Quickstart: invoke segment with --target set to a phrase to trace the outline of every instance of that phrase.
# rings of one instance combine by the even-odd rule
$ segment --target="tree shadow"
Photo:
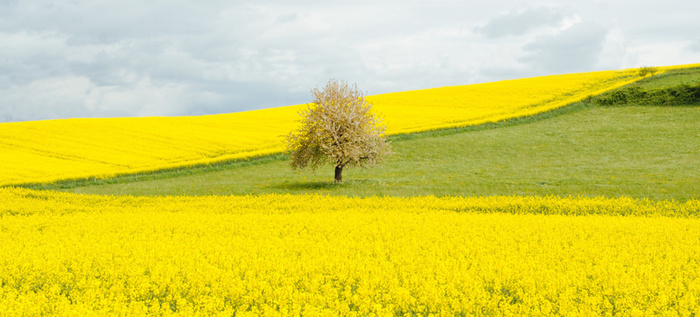
[[[337,184],[332,181],[301,181],[299,182],[292,182],[268,186],[268,188],[283,190],[295,191],[314,190],[327,190],[335,188],[343,184]]]
[[[349,180],[346,180],[341,183],[336,183],[333,181],[299,181],[289,182],[267,186],[267,188],[279,190],[284,190],[292,192],[295,191],[320,191],[339,190],[343,188],[347,188],[367,186],[372,186],[376,185],[377,181],[368,179],[353,179]]]

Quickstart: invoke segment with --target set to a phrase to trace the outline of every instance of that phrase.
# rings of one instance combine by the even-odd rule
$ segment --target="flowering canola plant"
[[[298,114],[306,105],[299,105],[227,114],[189,117],[107,118],[99,119],[73,119],[0,123],[0,185],[35,183],[47,183],[70,179],[105,178],[114,176],[255,157],[284,151],[283,137],[297,126]],[[369,96],[375,111],[381,115],[388,127],[387,135],[473,125],[531,115],[557,108],[638,80],[637,69],[619,71],[606,71],[530,78],[471,85],[437,88]]]
[[[457,315],[540,316],[555,315],[578,316],[694,316],[700,309],[700,201],[677,202],[640,200],[626,198],[474,197],[353,198],[304,195],[173,197],[91,196],[11,188],[0,188],[0,308],[3,316],[63,315],[68,316],[117,315],[184,316],[334,316]]]

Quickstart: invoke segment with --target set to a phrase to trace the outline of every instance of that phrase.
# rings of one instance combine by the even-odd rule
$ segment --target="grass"
[[[291,171],[286,155],[272,156],[257,160],[136,176],[132,175],[110,180],[97,181],[97,185],[86,182],[64,182],[48,188],[74,192],[106,195],[119,194],[142,195],[235,195],[277,193],[317,193],[348,196],[491,195],[624,196],[639,198],[686,200],[700,197],[700,173],[697,168],[700,151],[700,107],[619,106],[609,107],[596,106],[592,103],[580,103],[549,113],[529,118],[474,127],[425,132],[392,138],[396,155],[383,165],[369,169],[345,169],[343,184],[334,185],[332,166],[314,173]],[[636,85],[645,89],[654,89],[683,84],[700,83],[700,69],[674,71],[644,80]]]
[[[687,69],[682,69],[670,71],[663,74],[648,77],[645,79],[632,85],[635,85],[643,87],[647,89],[655,89],[684,84],[689,85],[700,84],[700,68],[689,68]]]
[[[290,171],[287,160],[271,160],[257,164],[237,165],[219,170],[196,172],[179,177],[148,180],[144,177],[137,181],[72,188],[68,191],[97,194],[165,195],[208,195],[283,193],[319,193],[356,196],[387,195],[391,196],[442,195],[543,195],[624,196],[684,200],[698,197],[700,178],[697,168],[697,155],[700,149],[699,109],[694,107],[646,107],[631,106],[614,108],[592,107],[543,121],[488,130],[405,140],[393,142],[396,155],[383,165],[370,169],[346,169],[344,177],[346,181],[340,185],[333,184],[332,167],[314,173]]]

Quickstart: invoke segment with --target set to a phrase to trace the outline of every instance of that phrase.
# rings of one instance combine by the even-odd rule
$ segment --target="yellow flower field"
[[[282,136],[295,127],[301,105],[213,116],[51,120],[0,124],[0,284],[0,316],[447,316],[697,316],[700,312],[700,200],[659,201],[618,198],[496,196],[492,197],[379,197],[359,198],[313,195],[135,197],[131,196],[94,196],[14,188],[9,185],[117,175],[225,161],[282,152]],[[637,80],[636,69],[542,77],[369,96],[393,134],[472,125],[535,114],[556,108]],[[666,70],[700,65],[662,67]]]
[[[700,200],[683,203],[625,199],[532,197],[434,198],[361,198],[277,195],[251,197],[104,197],[4,188],[0,190],[0,309],[3,316],[90,315],[273,316],[299,315],[314,316],[418,315],[589,316],[692,316],[700,310]]]
[[[104,178],[119,175],[225,161],[283,152],[283,136],[294,129],[297,123],[298,113],[305,105],[283,107],[229,114],[189,117],[109,118],[101,119],[73,119],[7,123],[0,123],[0,166],[4,167],[0,175],[0,185],[35,183],[48,183],[67,179]],[[480,124],[531,115],[560,107],[629,83],[639,79],[636,68],[622,71],[608,71],[539,77],[472,85],[447,87],[368,96],[375,105],[374,109],[383,116],[388,127],[387,134],[395,134]],[[662,68],[667,69],[692,66],[687,65]]]

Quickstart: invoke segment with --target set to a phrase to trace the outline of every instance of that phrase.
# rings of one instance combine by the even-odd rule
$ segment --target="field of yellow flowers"
[[[0,166],[4,167],[0,177],[0,185],[32,183],[42,184],[69,179],[106,178],[120,175],[211,163],[283,152],[283,137],[297,126],[298,114],[306,105],[298,105],[228,114],[191,117],[172,117],[73,119],[26,122],[0,123]],[[635,69],[619,71],[607,71],[539,77],[472,85],[437,88],[369,96],[375,111],[383,117],[389,134],[396,134],[472,125],[531,115],[563,106],[640,79]]]
[[[91,196],[11,187],[6,185],[48,182],[74,178],[103,177],[282,152],[281,137],[293,128],[302,105],[214,116],[163,118],[72,119],[0,124],[0,276],[0,316],[502,316],[698,316],[700,312],[700,201],[694,198],[684,202],[616,198],[495,196],[491,197],[375,197],[361,198],[307,195],[130,197],[126,196]],[[391,134],[479,124],[544,112],[639,79],[634,70],[553,76],[370,96],[383,116]]]
[[[310,195],[284,195],[212,197],[140,197],[88,196],[2,187],[0,193],[0,309],[3,316],[69,315],[74,316],[107,315],[254,316],[319,315],[338,316],[396,315],[601,316],[694,316],[700,308],[700,201],[660,202],[624,198],[482,197],[347,198]]]

